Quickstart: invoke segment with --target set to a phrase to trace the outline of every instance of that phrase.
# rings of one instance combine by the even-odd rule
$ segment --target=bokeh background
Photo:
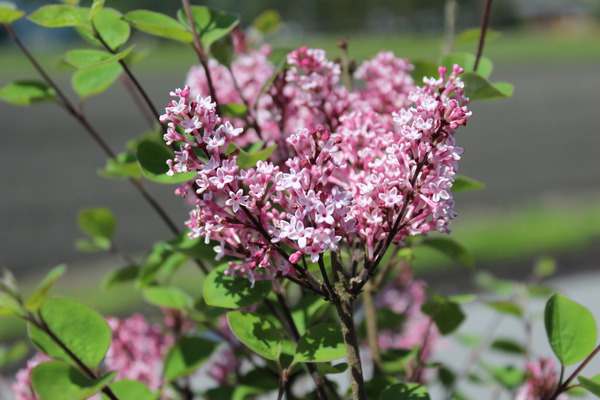
[[[456,194],[458,217],[454,224],[454,237],[473,253],[477,267],[471,271],[437,255],[420,250],[415,266],[419,274],[426,277],[436,289],[450,293],[472,291],[474,277],[484,269],[502,278],[525,279],[539,257],[550,256],[557,261],[557,276],[551,283],[596,309],[598,297],[585,297],[597,288],[600,245],[600,3],[596,0],[495,0],[490,27],[495,31],[487,41],[485,53],[495,64],[491,80],[512,82],[516,91],[511,99],[471,103],[473,114],[467,127],[458,131],[458,142],[465,150],[459,172],[486,185],[484,190]],[[70,271],[57,290],[86,299],[106,313],[124,313],[141,303],[141,296],[128,289],[99,292],[99,282],[107,271],[124,265],[122,261],[108,253],[79,253],[73,243],[83,235],[77,228],[77,213],[84,208],[106,206],[118,216],[117,245],[138,260],[155,240],[169,239],[169,231],[127,182],[103,179],[96,174],[107,159],[77,123],[55,104],[21,107],[0,103],[0,266],[11,269],[26,288],[55,265],[66,263]],[[386,48],[400,57],[436,59],[449,48],[447,20],[453,9],[456,34],[480,26],[484,2],[479,0],[335,0],[275,1],[209,0],[200,3],[240,13],[246,27],[265,9],[277,10],[284,22],[276,33],[255,39],[290,49],[302,45],[325,48],[332,59],[340,54],[336,44],[341,39],[349,40],[349,55],[359,62]],[[196,62],[193,53],[183,45],[159,41],[138,32],[134,38],[142,43],[135,49],[149,54],[132,68],[158,108],[167,104],[169,91],[183,85],[188,68]],[[93,124],[115,150],[122,151],[126,142],[144,132],[146,124],[123,88],[117,84],[104,94],[89,99],[83,107]],[[67,29],[43,30],[22,19],[14,28],[48,71],[75,100],[69,81],[71,73],[60,66],[60,55],[77,44],[78,38]],[[15,79],[38,77],[0,27],[0,87]],[[172,194],[174,187],[146,184],[182,229],[187,207]],[[106,5],[124,11],[140,8],[158,10],[174,16],[177,2],[138,0],[108,1]],[[13,337],[23,328],[0,319],[0,339]],[[477,41],[454,42],[453,50],[476,52]],[[20,8],[31,11],[45,3],[25,0],[16,2]],[[195,272],[190,271],[186,279],[193,289]]]

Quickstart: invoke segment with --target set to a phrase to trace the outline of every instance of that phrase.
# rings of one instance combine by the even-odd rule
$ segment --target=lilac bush
[[[450,53],[437,62],[414,63],[385,50],[358,65],[349,59],[350,42],[340,42],[341,57],[333,60],[323,50],[304,47],[288,51],[250,40],[237,15],[183,2],[176,18],[141,9],[123,14],[95,0],[89,8],[71,4],[43,6],[28,16],[29,21],[48,28],[72,27],[98,49],[75,49],[66,53],[63,60],[74,68],[73,87],[80,100],[76,106],[24,45],[11,25],[25,14],[9,3],[0,4],[0,21],[43,79],[17,81],[0,89],[0,99],[19,105],[48,101],[60,103],[109,157],[102,175],[129,181],[174,235],[154,244],[141,262],[117,249],[114,237],[116,218],[107,208],[83,210],[78,219],[87,239],[79,243],[82,249],[111,251],[130,264],[109,273],[104,286],[127,283],[166,316],[163,325],[152,324],[139,314],[123,319],[105,317],[81,302],[49,295],[65,268],[57,267],[25,298],[8,270],[0,278],[0,312],[27,322],[29,337],[38,352],[17,375],[13,390],[17,400],[149,399],[237,399],[273,397],[279,399],[430,399],[428,388],[441,385],[447,398],[466,399],[461,387],[463,378],[452,366],[436,362],[435,349],[443,349],[441,338],[455,332],[465,318],[461,304],[477,296],[444,296],[429,289],[425,281],[414,278],[410,265],[415,247],[428,246],[467,264],[473,263],[465,247],[445,237],[455,216],[453,193],[480,186],[456,172],[463,149],[456,145],[455,133],[471,118],[468,102],[509,97],[512,89],[509,84],[489,82],[487,71],[479,71],[491,1],[487,1],[476,55]],[[491,379],[517,400],[564,400],[568,391],[581,387],[600,396],[600,377],[586,378],[579,373],[598,352],[596,324],[588,309],[556,293],[547,300],[544,319],[549,341],[562,369],[557,375],[552,359],[536,361],[516,343],[503,344],[528,362],[525,367],[486,367]],[[192,66],[162,112],[158,111],[130,67],[132,47],[124,48],[133,29],[188,45],[198,56],[199,65]],[[153,131],[131,142],[128,149],[118,154],[110,148],[88,118],[80,104],[109,87],[121,75],[155,118]],[[146,188],[143,179],[177,186],[173,193],[184,198],[190,208],[188,221],[175,222]],[[192,263],[205,275],[192,295],[172,282],[183,264]],[[497,310],[523,315],[512,297],[507,300],[487,303]],[[347,378],[341,384],[330,375],[343,373]],[[566,366],[580,364],[572,374],[565,374]]]

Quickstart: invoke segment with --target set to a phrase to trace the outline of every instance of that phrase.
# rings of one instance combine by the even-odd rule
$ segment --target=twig
[[[486,2],[483,19],[482,20],[481,31],[478,46],[476,58],[474,64],[473,70],[476,72],[478,68],[480,59],[481,59],[483,52],[488,25],[490,17],[490,13],[492,4],[492,0],[486,0]]]

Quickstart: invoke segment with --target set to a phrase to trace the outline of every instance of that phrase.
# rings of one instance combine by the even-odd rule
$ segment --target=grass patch
[[[477,264],[502,261],[514,261],[531,258],[544,254],[554,255],[567,252],[572,253],[589,247],[600,238],[600,205],[594,204],[580,207],[569,207],[565,206],[527,209],[506,215],[496,215],[485,218],[459,218],[455,223],[450,237],[462,244],[471,252]],[[416,259],[414,264],[415,270],[426,271],[447,268],[458,265],[432,249],[422,246],[415,249]]]

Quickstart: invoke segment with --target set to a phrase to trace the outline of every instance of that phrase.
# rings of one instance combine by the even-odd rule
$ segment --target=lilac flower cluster
[[[107,320],[112,332],[112,340],[110,348],[102,365],[102,369],[106,371],[118,371],[116,380],[125,379],[136,380],[146,385],[152,392],[163,386],[164,382],[161,376],[163,358],[168,348],[173,342],[172,336],[163,333],[160,326],[148,323],[143,316],[136,314],[124,320],[109,316]],[[16,380],[12,387],[13,392],[16,400],[39,400],[31,385],[30,378],[31,371],[37,364],[51,360],[46,354],[38,353],[32,359],[28,361],[27,366],[16,374]],[[95,400],[101,399],[99,394],[91,398]]]
[[[551,398],[558,385],[559,378],[555,370],[556,365],[553,359],[541,358],[535,362],[528,362],[526,366],[526,370],[528,374],[528,378],[524,385],[517,389],[515,396],[515,400],[542,400]],[[568,400],[567,394],[561,394],[555,399],[560,400]]]
[[[411,67],[406,60],[397,59],[390,53],[382,53],[359,68],[355,77],[365,79],[364,89],[351,91],[338,84],[342,73],[340,65],[328,60],[322,50],[301,48],[288,54],[288,68],[276,76],[271,87],[259,98],[243,99],[247,102],[258,102],[258,121],[265,146],[278,145],[271,158],[249,166],[240,164],[234,144],[247,143],[248,127],[217,115],[215,105],[195,72],[196,86],[175,90],[161,122],[169,124],[164,141],[180,147],[169,164],[169,174],[196,171],[196,177],[175,192],[181,196],[195,196],[195,206],[187,223],[191,238],[205,237],[206,243],[216,242],[217,260],[228,255],[241,261],[230,263],[231,271],[248,275],[253,280],[296,273],[307,260],[316,264],[326,251],[344,251],[357,259],[376,260],[388,237],[399,244],[408,236],[423,234],[432,230],[448,232],[450,219],[454,217],[451,189],[462,149],[456,147],[453,134],[470,116],[459,75],[463,69],[456,65],[450,73],[441,66],[439,78],[425,78],[422,87],[416,86],[408,74]],[[235,62],[257,65],[265,62],[264,53],[254,52]],[[236,81],[219,80],[220,91],[232,91]],[[270,68],[257,68],[255,73],[266,72]],[[246,57],[255,57],[256,63],[247,62]],[[241,71],[233,62],[232,71]],[[393,73],[394,79],[383,79]]]

